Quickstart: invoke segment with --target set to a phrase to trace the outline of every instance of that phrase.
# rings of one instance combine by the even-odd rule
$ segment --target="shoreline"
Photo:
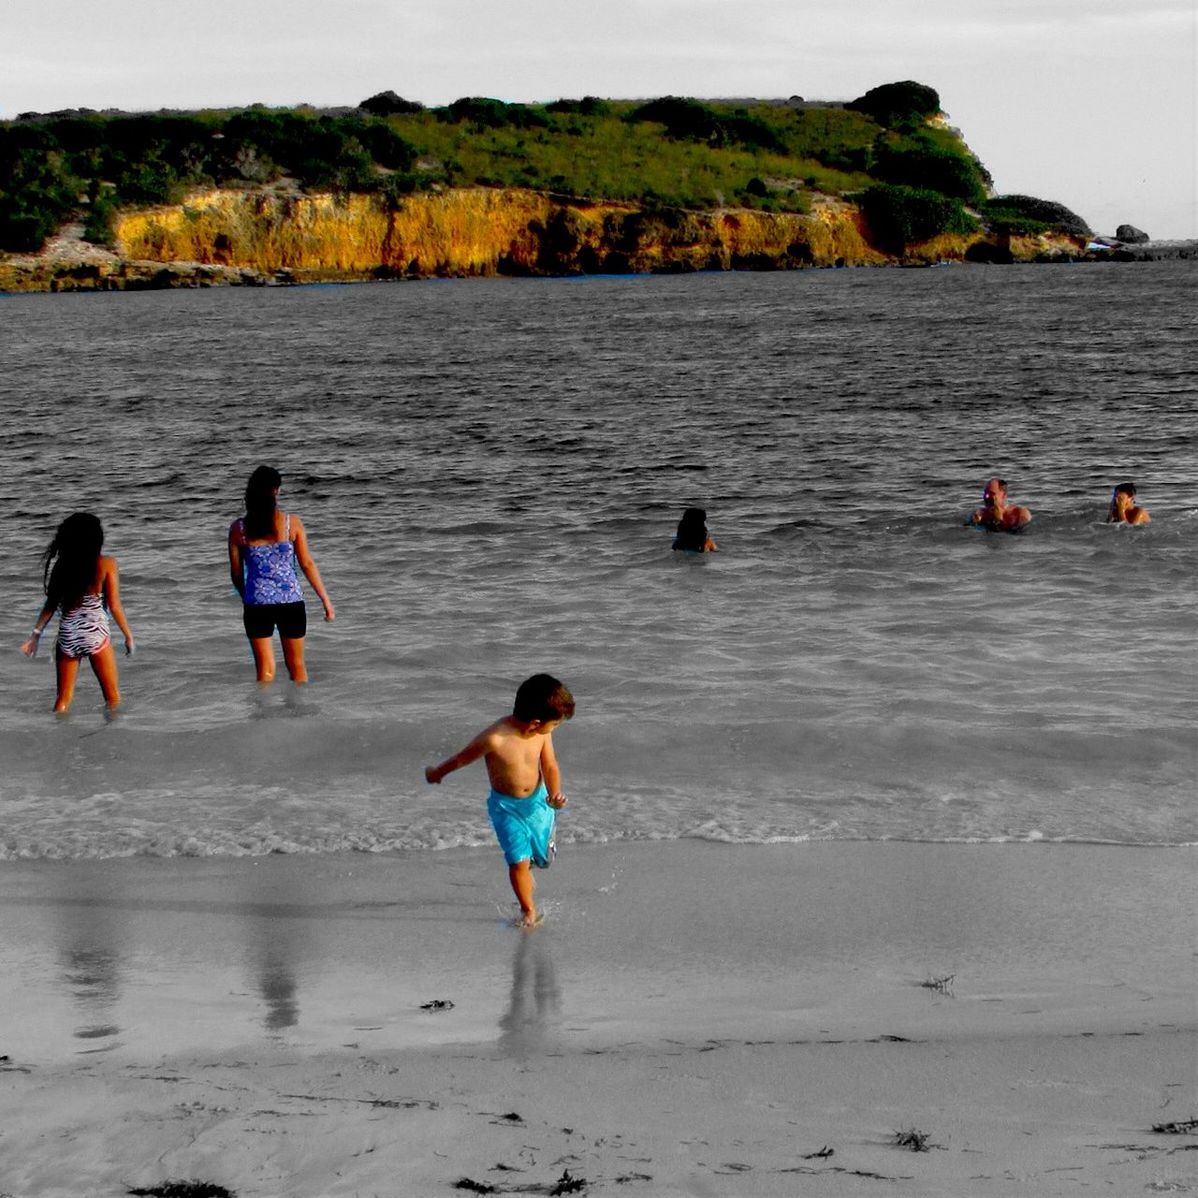
[[[621,276],[605,273],[540,275],[513,273],[439,275],[435,274],[408,275],[376,271],[347,271],[335,269],[285,269],[269,271],[250,266],[234,266],[183,260],[159,261],[113,258],[112,263],[88,260],[47,262],[32,254],[29,261],[0,255],[0,295],[54,294],[204,289],[213,287],[266,288],[427,282],[436,279],[503,278],[608,278]],[[1090,252],[1006,261],[973,262],[947,259],[860,264],[831,263],[778,268],[798,271],[855,269],[880,270],[1022,265],[1136,264],[1198,260],[1198,240],[1156,248],[1150,245],[1124,248],[1113,252]],[[725,274],[731,271],[711,268],[695,270],[663,270],[630,272],[643,275],[693,273]]]
[[[1198,259],[1198,241],[1117,242],[1054,231],[1023,236],[980,231],[967,235],[941,234],[893,253],[872,245],[860,209],[843,199],[820,197],[809,213],[763,212],[753,208],[679,209],[665,221],[629,202],[569,198],[525,189],[475,187],[411,197],[399,208],[386,211],[361,196],[341,203],[330,195],[209,189],[195,191],[179,204],[124,211],[112,247],[84,242],[82,222],[67,223],[36,253],[0,253],[0,294],[154,290],[219,286],[251,287],[475,277],[546,278],[857,267],[922,268],[948,265],[1158,261]],[[628,220],[637,232],[613,241],[606,226]],[[549,232],[563,220],[577,235],[565,241]]]
[[[830,842],[779,846],[727,846],[695,841],[568,847],[538,882],[548,921],[532,934],[508,928],[506,878],[494,850],[317,857],[5,864],[0,870],[5,1010],[0,1193],[108,1195],[185,1178],[215,1181],[237,1194],[450,1193],[462,1177],[508,1192],[548,1192],[566,1171],[594,1193],[791,1195],[803,1176],[819,1174],[820,1194],[1059,1194],[1093,1183],[1125,1193],[1194,1180],[1193,1136],[1152,1133],[1152,1125],[1196,1118],[1192,859],[1184,849]],[[892,1143],[902,1129],[926,1132],[933,1149],[915,1154]]]

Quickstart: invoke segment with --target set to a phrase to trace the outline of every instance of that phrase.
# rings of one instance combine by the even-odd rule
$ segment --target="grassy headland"
[[[699,101],[670,97],[646,102],[585,99],[529,105],[469,97],[435,110],[384,92],[351,109],[249,109],[137,115],[80,111],[26,115],[0,125],[0,252],[38,255],[48,240],[73,223],[82,240],[130,261],[177,262],[323,277],[442,273],[556,273],[741,266],[774,267],[1011,254],[1013,238],[1082,237],[1086,224],[1059,206],[1023,197],[992,198],[990,177],[956,130],[947,126],[932,88],[910,82],[884,85],[849,103]],[[450,222],[468,211],[471,225],[441,229],[441,248],[422,247],[414,222]],[[334,208],[342,213],[333,251],[322,255],[320,221]],[[758,231],[745,251],[726,236],[746,223]],[[484,224],[503,208],[508,224],[489,239]],[[523,197],[518,203],[480,197],[480,189]],[[120,283],[97,267],[96,282]],[[303,236],[285,226],[300,221]]]

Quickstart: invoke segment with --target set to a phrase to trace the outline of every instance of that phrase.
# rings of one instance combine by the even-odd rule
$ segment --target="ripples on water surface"
[[[1195,530],[1198,519],[1192,263],[1164,264],[427,283],[283,290],[3,297],[4,518],[8,645],[22,641],[38,601],[38,556],[61,515],[80,507],[103,515],[140,652],[121,668],[126,711],[106,726],[92,679],[82,677],[73,715],[51,720],[52,663],[11,653],[2,678],[4,856],[448,846],[488,841],[479,767],[428,789],[420,771],[505,709],[520,678],[547,668],[574,688],[580,712],[557,736],[572,805],[562,823],[563,841],[618,837],[1048,839],[1180,844],[1195,840]],[[285,505],[303,514],[339,619],[310,629],[311,687],[256,692],[223,546],[249,470],[261,460],[283,469]],[[959,526],[994,472],[1037,517],[1024,536],[992,536]],[[675,521],[687,504],[705,505],[720,554],[680,561],[667,550]],[[1131,477],[1155,521],[1141,530],[1102,525],[1108,489]]]

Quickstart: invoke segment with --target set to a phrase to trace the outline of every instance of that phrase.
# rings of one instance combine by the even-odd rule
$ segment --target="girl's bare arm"
[[[55,608],[48,600],[39,613],[30,636],[21,646],[21,652],[30,658],[35,657],[41,637],[53,616]]]
[[[241,539],[239,521],[234,521],[230,527],[228,541],[228,549],[231,580],[239,595],[244,599],[244,574]]]
[[[126,644],[126,652],[131,653],[133,649],[134,639],[125,616],[119,593],[119,575],[116,559],[106,557],[103,561],[103,570],[101,587],[105,604],[122,633]]]
[[[294,532],[293,540],[297,562],[322,603],[326,621],[332,621],[335,615],[335,611],[326,591],[315,563],[308,546],[306,532],[299,517],[293,515],[291,519]]]

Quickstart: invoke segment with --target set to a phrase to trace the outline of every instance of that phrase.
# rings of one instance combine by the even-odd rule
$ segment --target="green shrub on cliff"
[[[0,191],[0,248],[16,252],[28,252],[38,250],[46,239],[64,220],[78,201],[79,183],[72,175],[65,157],[52,137],[39,128],[12,126],[0,129]]]
[[[292,175],[308,190],[371,191],[381,186],[376,164],[389,170],[406,171],[414,161],[414,149],[388,123],[351,116],[307,118],[293,113],[250,109],[236,114],[225,122],[221,131],[224,166],[219,175],[226,179],[240,175],[240,162],[264,160],[274,168],[267,173]]]
[[[549,123],[546,117],[535,109],[523,104],[509,103],[487,97],[469,97],[456,100],[445,108],[436,110],[438,119],[451,123],[468,122],[480,129],[505,128],[527,129],[536,127],[545,128]]]
[[[419,102],[407,100],[399,96],[392,90],[387,90],[362,101],[358,106],[362,110],[374,116],[382,117],[400,114],[418,113],[424,110],[424,105]]]
[[[125,164],[113,180],[116,193],[120,196],[123,203],[135,206],[151,206],[178,202],[186,192],[188,184],[200,181],[204,177],[197,174],[186,177],[181,176],[175,168],[156,154],[150,154],[140,160]]]
[[[611,106],[608,102],[593,96],[584,96],[581,100],[561,99],[551,102],[545,106],[545,112],[557,114],[571,113],[583,116],[607,116],[611,110]]]
[[[692,99],[666,97],[638,106],[624,118],[630,122],[653,122],[663,124],[669,138],[698,140],[720,147],[737,144],[784,154],[787,149],[782,138],[765,120],[744,110],[721,112]]]
[[[886,184],[880,184],[866,189],[858,198],[876,244],[892,253],[901,255],[908,245],[924,241],[943,233],[969,234],[977,230],[977,223],[965,210],[960,201],[933,191]]]
[[[117,207],[109,190],[98,194],[91,198],[84,220],[83,239],[94,244],[111,248],[115,242],[115,220]]]
[[[961,146],[938,142],[929,131],[921,131],[910,136],[898,138],[891,136],[880,138],[873,157],[871,173],[882,182],[924,190],[931,190],[975,205],[985,199],[987,179],[976,159]]]
[[[907,128],[917,126],[940,111],[940,101],[937,92],[930,87],[913,81],[904,81],[880,85],[870,90],[845,106],[849,109],[866,113],[885,128]]]
[[[1050,231],[1056,231],[1080,237],[1090,237],[1091,230],[1082,218],[1061,204],[1024,195],[1007,195],[990,198],[978,206],[982,216],[996,231],[1017,234],[1029,234]]]

